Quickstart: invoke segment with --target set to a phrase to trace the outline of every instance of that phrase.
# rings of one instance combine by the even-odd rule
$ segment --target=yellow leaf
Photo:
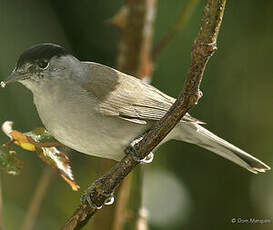
[[[9,134],[12,138],[14,141],[14,143],[18,145],[22,148],[29,151],[34,151],[36,150],[35,145],[34,145],[29,141],[28,137],[21,133],[21,132],[15,130],[9,133]]]

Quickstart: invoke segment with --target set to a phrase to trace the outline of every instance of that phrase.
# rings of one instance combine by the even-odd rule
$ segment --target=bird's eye
[[[49,62],[45,61],[46,60],[42,60],[38,62],[38,64],[39,68],[44,69],[45,69],[49,66]]]

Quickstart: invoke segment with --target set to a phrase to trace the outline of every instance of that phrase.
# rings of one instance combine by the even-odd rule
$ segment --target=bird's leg
[[[136,155],[135,150],[136,145],[142,140],[145,134],[142,134],[142,135],[135,139],[130,143],[129,148],[128,146],[125,152],[128,153],[126,154],[132,153],[133,158],[134,160],[143,164],[147,164],[152,162],[154,158],[154,156],[153,152],[150,152],[146,157],[142,159]]]

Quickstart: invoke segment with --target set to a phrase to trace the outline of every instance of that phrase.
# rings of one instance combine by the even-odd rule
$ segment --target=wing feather
[[[112,68],[100,64],[89,62],[85,62],[90,68],[90,81],[88,81],[82,85],[83,88],[94,95],[98,99],[100,112],[107,116],[115,116],[128,121],[140,124],[146,124],[146,121],[151,120],[158,120],[163,117],[175,101],[175,99],[167,95],[150,85],[145,83],[138,79],[120,72]],[[185,115],[182,121],[187,121],[199,123],[204,123],[192,117],[188,114]]]

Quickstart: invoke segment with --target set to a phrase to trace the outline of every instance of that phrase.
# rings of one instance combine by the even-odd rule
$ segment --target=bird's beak
[[[0,83],[1,87],[4,88],[8,83],[15,82],[17,81],[25,78],[25,74],[19,73],[18,72],[14,70],[9,77],[8,77]]]

